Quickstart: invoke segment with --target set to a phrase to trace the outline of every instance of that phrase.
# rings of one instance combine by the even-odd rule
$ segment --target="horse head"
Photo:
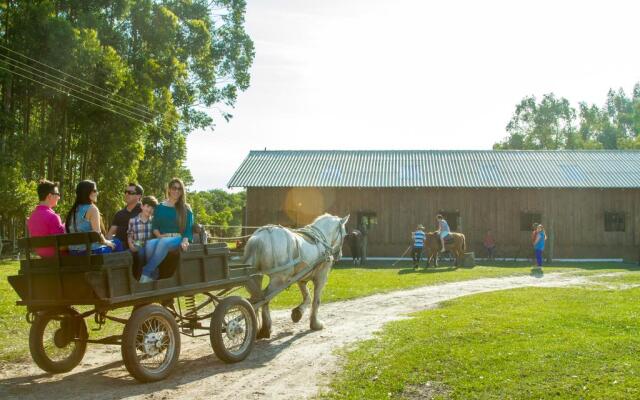
[[[334,257],[334,261],[338,261],[342,256],[342,248],[344,239],[347,235],[346,228],[346,223],[348,222],[350,215],[348,215],[343,218],[325,213],[314,220],[310,225],[319,230],[323,234],[328,246],[329,246]]]

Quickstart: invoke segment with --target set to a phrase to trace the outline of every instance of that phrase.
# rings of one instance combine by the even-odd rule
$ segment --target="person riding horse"
[[[450,229],[448,224],[441,214],[438,214],[437,217],[438,224],[438,228],[437,232],[439,233],[441,244],[441,252],[445,252],[445,239],[450,233]]]

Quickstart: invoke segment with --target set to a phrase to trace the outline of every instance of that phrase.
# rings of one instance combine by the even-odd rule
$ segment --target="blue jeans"
[[[165,258],[169,251],[179,248],[182,241],[182,237],[164,237],[147,241],[145,249],[145,253],[148,261],[142,270],[142,274],[150,278],[157,279],[159,273],[157,270],[158,267]]]
[[[96,248],[92,248],[91,254],[106,254],[116,252],[121,252],[125,250],[123,243],[117,238],[113,238],[112,241],[115,245],[115,249],[111,249],[109,246],[103,245]],[[76,250],[70,249],[69,252],[70,255],[77,256],[86,255],[86,250]],[[86,246],[83,247],[86,249]]]
[[[137,250],[136,252],[132,252],[133,257],[137,258],[138,263],[139,267],[140,267],[144,266],[146,262],[145,253],[146,246],[141,246],[135,245],[135,246]]]
[[[543,249],[534,249],[537,263],[538,266],[542,266],[543,258],[542,259]]]

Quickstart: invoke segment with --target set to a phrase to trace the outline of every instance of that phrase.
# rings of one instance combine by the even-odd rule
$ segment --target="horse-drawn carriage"
[[[76,244],[89,245],[99,240],[97,232],[79,233],[20,239],[26,258],[21,260],[19,274],[8,278],[21,300],[16,303],[27,307],[27,319],[31,324],[29,343],[32,358],[39,367],[48,372],[59,373],[70,371],[81,362],[88,343],[120,345],[126,369],[140,382],[163,380],[177,363],[180,350],[180,334],[191,336],[209,336],[215,354],[224,362],[237,362],[245,359],[252,349],[256,337],[269,337],[271,330],[268,301],[294,283],[299,283],[304,302],[292,311],[292,318],[297,322],[310,302],[306,283],[313,279],[315,292],[311,317],[311,329],[323,329],[317,317],[320,293],[334,259],[332,254],[338,254],[342,246],[346,220],[327,215],[318,218],[318,227],[311,225],[306,228],[311,238],[302,239],[300,235],[287,239],[297,241],[292,248],[286,240],[278,242],[280,236],[293,234],[280,226],[255,232],[256,238],[249,242],[251,264],[230,262],[229,251],[225,243],[191,245],[188,250],[171,253],[160,266],[160,279],[142,284],[134,277],[132,256],[129,252],[76,256],[68,256],[59,248]],[[89,337],[85,319],[92,316],[100,327],[108,320],[124,324],[123,333],[96,339]],[[54,248],[55,257],[34,259],[30,253],[37,248]],[[247,299],[229,295],[238,288],[245,288],[251,297]],[[114,310],[133,306],[130,316],[113,315]],[[266,290],[261,288],[263,275],[271,276]],[[262,308],[261,329],[257,325],[256,311]],[[295,250],[291,254],[278,249]]]
[[[55,373],[67,372],[79,364],[89,343],[120,345],[126,368],[138,381],[155,381],[165,378],[177,362],[180,349],[180,334],[197,337],[200,330],[208,330],[214,353],[225,362],[235,362],[244,359],[252,349],[257,329],[254,305],[239,296],[226,296],[235,289],[245,287],[257,294],[252,277],[257,273],[249,264],[230,264],[226,244],[191,245],[188,250],[170,254],[160,267],[160,280],[140,284],[133,274],[131,253],[125,252],[96,255],[70,256],[57,249],[54,257],[39,259],[30,256],[33,248],[56,248],[76,244],[89,244],[98,240],[97,234],[92,232],[20,239],[20,246],[25,249],[26,259],[21,261],[18,275],[9,277],[9,281],[21,299],[17,304],[27,306],[27,318],[30,323],[29,345],[32,358],[39,367],[48,372]],[[89,338],[85,319],[91,315],[100,327],[108,320],[124,324],[123,334],[96,339]],[[133,306],[132,314],[127,318],[110,315],[113,310]],[[211,320],[208,325],[202,323],[206,320]]]

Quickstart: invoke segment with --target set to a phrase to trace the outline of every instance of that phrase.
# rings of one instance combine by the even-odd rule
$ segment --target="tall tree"
[[[558,149],[567,147],[572,148],[576,147],[575,111],[570,105],[568,100],[564,98],[559,99],[552,93],[543,96],[539,104],[534,96],[525,97],[516,107],[514,114],[506,128],[508,135],[504,141],[494,145],[494,149]]]
[[[194,129],[213,128],[218,120],[228,120],[238,92],[249,87],[249,69],[254,57],[253,43],[244,30],[245,0],[6,0],[0,4],[0,114],[0,170],[13,169],[6,177],[32,183],[40,177],[60,181],[63,198],[60,209],[63,213],[72,199],[75,185],[80,179],[94,179],[100,187],[100,209],[109,217],[122,203],[121,191],[127,181],[137,180],[151,193],[160,194],[170,177],[179,176],[189,182],[193,179],[184,164],[186,156],[186,138]],[[13,181],[1,189],[0,198],[8,198],[19,183]],[[6,202],[0,202],[0,225],[10,217]],[[203,112],[203,106],[219,110],[214,116]],[[25,204],[17,213],[26,216],[29,205]]]

